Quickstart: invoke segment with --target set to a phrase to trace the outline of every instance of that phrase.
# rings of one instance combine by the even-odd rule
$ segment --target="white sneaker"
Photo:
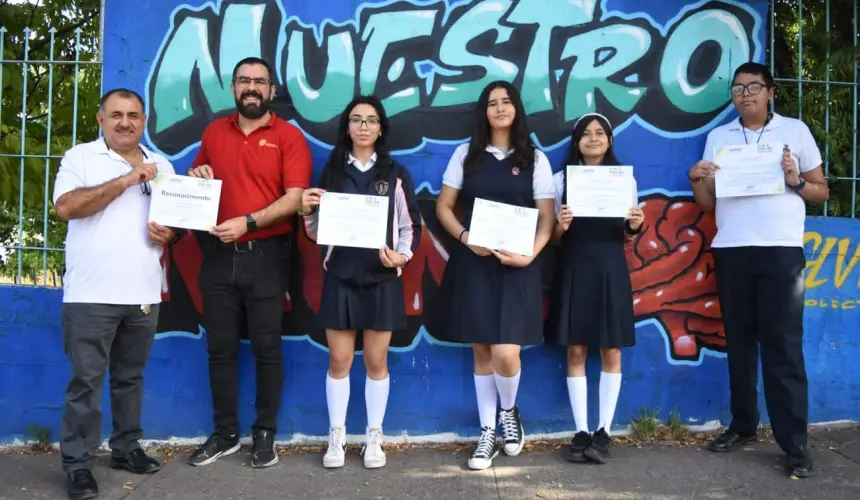
[[[382,432],[379,428],[367,429],[366,443],[362,453],[364,457],[364,464],[365,468],[372,469],[380,468],[385,466],[387,461],[382,444]]]
[[[489,427],[483,427],[476,447],[468,462],[469,469],[478,470],[484,470],[492,466],[492,460],[499,454],[499,448],[496,439],[495,430]]]
[[[345,428],[332,428],[329,433],[328,448],[323,458],[323,466],[326,468],[336,468],[343,467],[345,463],[346,439]]]

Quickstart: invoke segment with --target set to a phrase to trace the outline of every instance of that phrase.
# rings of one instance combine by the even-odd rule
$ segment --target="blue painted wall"
[[[632,246],[629,257],[637,319],[637,346],[624,352],[624,380],[615,425],[618,429],[643,408],[679,412],[691,424],[728,420],[728,395],[724,343],[708,245],[714,230],[712,217],[701,215],[691,200],[684,172],[700,157],[707,130],[734,117],[727,86],[735,67],[746,60],[764,60],[767,1],[653,2],[607,0],[578,8],[557,0],[411,1],[382,2],[270,0],[180,4],[177,0],[106,1],[104,89],[125,86],[144,94],[148,106],[147,143],[173,160],[178,172],[187,170],[205,125],[234,109],[228,83],[235,62],[248,55],[263,55],[277,68],[279,84],[275,110],[302,128],[310,141],[318,173],[329,150],[336,115],[357,91],[386,97],[398,156],[414,175],[427,227],[422,247],[403,278],[410,328],[395,333],[389,360],[393,385],[385,425],[387,434],[475,433],[477,418],[469,347],[440,344],[422,325],[423,306],[436,292],[449,242],[433,218],[432,199],[453,149],[468,137],[465,115],[486,80],[508,78],[522,89],[533,132],[557,169],[569,145],[566,137],[579,114],[596,109],[616,124],[618,156],[634,166],[651,227]],[[805,344],[811,389],[811,420],[816,423],[860,416],[857,325],[860,222],[811,218],[807,224],[808,284]],[[146,373],[144,424],[146,438],[197,437],[211,431],[211,416],[204,332],[199,326],[199,247],[188,237],[165,258],[165,291],[158,335]],[[27,425],[47,426],[57,438],[68,366],[62,350],[61,289],[0,287],[0,442],[27,437]],[[278,437],[288,440],[292,434],[323,435],[328,431],[324,384],[327,362],[324,335],[314,324],[321,274],[318,249],[302,239],[294,256],[294,281],[284,307],[285,388]],[[567,431],[573,428],[564,379],[564,350],[535,346],[524,351],[520,401],[527,433]],[[246,430],[253,419],[253,359],[246,343],[241,354],[240,421]],[[353,389],[347,425],[351,434],[364,430],[363,365],[359,356],[352,372]],[[588,367],[591,419],[597,419],[598,359]],[[109,432],[109,404],[104,399],[104,431]]]

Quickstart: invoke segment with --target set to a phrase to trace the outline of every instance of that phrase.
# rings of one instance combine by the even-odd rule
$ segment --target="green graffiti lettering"
[[[595,94],[597,90],[616,108],[628,113],[644,96],[647,88],[640,86],[627,86],[611,82],[609,78],[616,75],[636,62],[646,54],[651,44],[651,36],[646,29],[628,25],[616,25],[602,28],[568,39],[562,54],[563,59],[575,57],[576,59],[569,73],[565,97],[565,121],[572,120],[596,109]],[[614,51],[606,60],[598,56],[610,46]]]
[[[288,54],[286,66],[286,77],[287,87],[297,112],[310,122],[323,123],[335,118],[351,100],[354,92],[356,78],[353,39],[349,31],[338,32],[328,35],[324,44],[329,62],[325,67],[325,75],[323,83],[316,89],[309,83],[306,71],[307,64],[306,59],[305,41],[314,39],[312,30],[296,30],[288,36]]]
[[[476,4],[449,27],[439,49],[439,60],[443,66],[459,69],[471,81],[462,81],[463,76],[440,78],[432,105],[440,107],[458,105],[473,102],[487,84],[496,80],[514,81],[520,71],[515,63],[497,57],[477,55],[469,52],[466,47],[471,40],[489,31],[496,31],[495,44],[507,42],[513,33],[514,29],[498,25],[500,20],[511,5],[511,0],[486,0]],[[484,76],[473,81],[469,76],[477,72],[474,68],[483,68]],[[451,79],[461,80],[456,82]]]
[[[361,36],[362,41],[366,43],[361,61],[360,72],[360,90],[362,94],[372,94],[376,91],[377,81],[386,51],[389,46],[396,43],[432,35],[439,11],[434,10],[411,10],[403,12],[384,12],[371,15],[368,19]],[[393,116],[404,111],[421,106],[421,87],[411,86],[384,97],[382,101],[389,116]]]
[[[211,45],[209,37],[212,30],[209,22],[205,18],[190,16],[184,18],[174,34],[164,52],[153,76],[152,105],[156,117],[155,132],[160,132],[193,115],[191,92],[192,68],[196,68],[203,96],[213,113],[236,106],[230,87],[233,67],[244,57],[261,55],[260,35],[262,16],[266,4],[232,4],[225,9],[220,24],[221,37],[228,33],[232,43],[220,44],[217,69],[209,49]]]
[[[556,28],[571,27],[591,22],[594,16],[595,0],[584,0],[577,2],[566,0],[522,0],[515,5],[506,18],[508,22],[519,25],[537,25],[534,42],[526,64],[521,90],[524,106],[527,113],[531,114],[554,109],[554,91],[557,87],[553,78],[551,79],[550,47],[551,37]]]
[[[729,12],[711,9],[699,12],[689,17],[676,27],[667,42],[660,68],[660,80],[669,101],[679,109],[687,113],[707,113],[717,109],[730,99],[729,90],[729,83],[735,69],[741,64],[750,60],[750,47],[744,26],[736,16]],[[691,68],[702,70],[702,65],[697,63],[694,56],[704,43],[709,41],[717,43],[721,50],[719,63],[710,76],[700,85],[691,85],[689,75]]]

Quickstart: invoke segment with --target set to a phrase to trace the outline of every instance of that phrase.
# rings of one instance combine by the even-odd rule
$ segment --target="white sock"
[[[601,371],[599,385],[599,416],[600,420],[597,429],[604,428],[608,434],[610,431],[620,391],[622,374],[620,373],[610,373]]]
[[[588,433],[587,416],[587,378],[584,376],[580,377],[566,377],[569,399],[572,410],[577,432],[583,431]]]
[[[474,377],[477,399],[480,423],[481,427],[489,427],[494,430],[496,424],[497,392],[494,374],[486,375],[479,375],[475,374]]]
[[[505,377],[495,373],[495,379],[500,401],[501,409],[508,410],[512,409],[515,405],[521,369],[517,374],[511,377]]]
[[[350,393],[350,386],[349,375],[341,379],[335,379],[327,372],[326,383],[326,395],[330,424],[331,428],[345,427],[345,423]]]
[[[374,428],[381,429],[385,414],[389,393],[390,379],[388,375],[383,379],[379,380],[372,380],[369,376],[366,378],[365,393],[366,407],[368,423],[368,428]]]

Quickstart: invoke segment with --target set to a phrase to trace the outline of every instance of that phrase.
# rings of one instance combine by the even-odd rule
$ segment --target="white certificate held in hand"
[[[575,217],[600,217],[625,218],[638,199],[634,187],[633,166],[603,166],[569,165],[566,172],[567,196],[565,203],[572,212]]]
[[[783,152],[783,145],[775,143],[767,143],[731,146],[725,146],[714,149],[714,163],[720,167],[715,174],[715,189],[717,198],[723,198],[781,194],[785,192],[785,179],[781,164]]]
[[[217,221],[222,181],[214,179],[204,179],[181,175],[159,173],[151,182],[151,202],[149,216],[150,220],[164,226],[209,232],[213,228],[217,225]]]
[[[389,214],[389,197],[327,192],[321,196],[319,208],[317,241],[319,245],[376,249],[381,249],[385,247]]]
[[[503,250],[527,256],[533,256],[538,216],[538,209],[489,201],[481,198],[476,198],[474,203],[468,236],[467,244],[494,250]]]

